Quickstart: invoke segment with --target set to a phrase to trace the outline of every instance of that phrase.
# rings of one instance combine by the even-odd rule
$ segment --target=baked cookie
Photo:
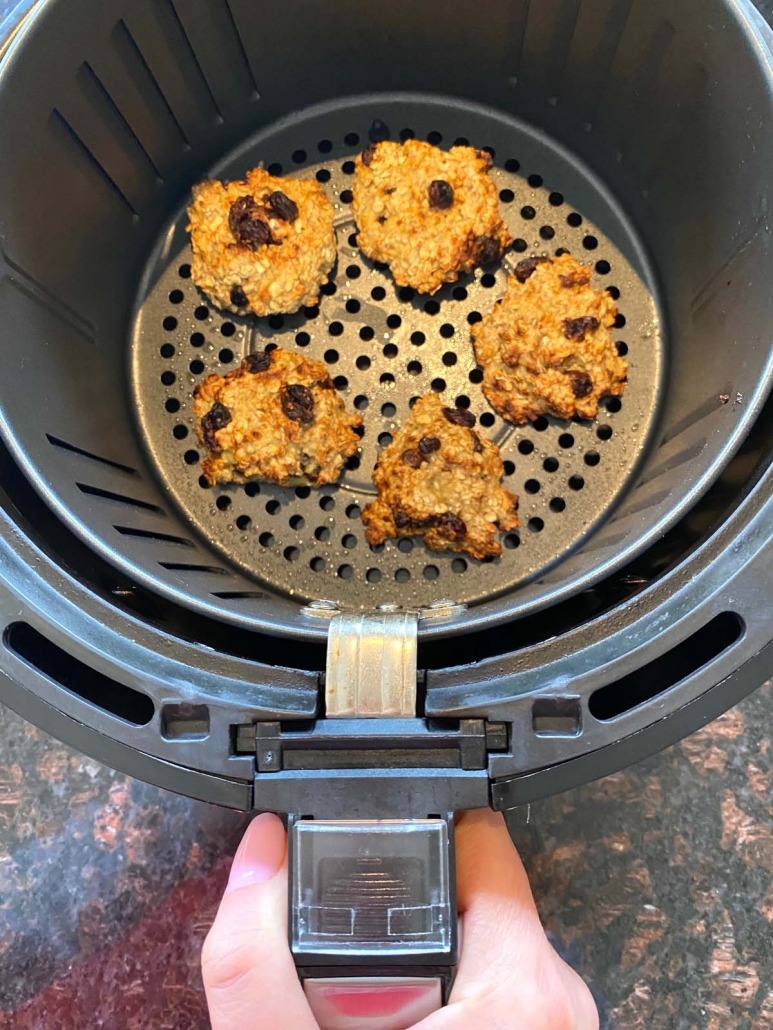
[[[488,153],[469,147],[453,147],[447,152],[420,140],[409,140],[402,144],[386,141],[373,144],[357,157],[353,190],[353,209],[358,231],[358,246],[368,258],[388,265],[397,284],[430,294],[477,266],[495,264],[512,240],[499,213],[497,189],[487,173],[493,161]]]
[[[319,286],[325,282],[336,260],[336,243],[333,225],[333,208],[317,181],[273,177],[261,167],[248,172],[245,180],[227,183],[212,180],[201,182],[193,188],[193,200],[188,210],[192,252],[191,274],[195,283],[220,308],[237,313],[251,311],[260,316],[296,312],[301,306],[314,306],[318,301]]]
[[[627,363],[619,356],[610,332],[618,312],[610,294],[590,288],[591,270],[566,253],[554,259],[531,257],[521,261],[508,281],[505,296],[472,329],[476,358],[483,371],[483,391],[490,404],[504,418],[516,424],[529,422],[547,413],[562,418],[596,418],[600,399],[625,392]]]
[[[213,374],[205,378],[194,391],[194,412],[198,437],[207,454],[202,463],[203,474],[210,484],[262,480],[284,486],[305,484],[318,486],[338,480],[347,459],[358,451],[359,439],[356,430],[362,423],[361,415],[348,413],[323,364],[282,349],[248,355],[239,367],[223,377]]]
[[[377,546],[389,538],[420,535],[432,550],[460,552],[479,560],[495,558],[503,552],[496,532],[517,527],[517,499],[499,484],[505,470],[498,447],[480,436],[474,429],[476,418],[469,410],[445,407],[435,393],[416,401],[405,425],[381,454],[372,475],[379,497],[362,512],[368,543]]]

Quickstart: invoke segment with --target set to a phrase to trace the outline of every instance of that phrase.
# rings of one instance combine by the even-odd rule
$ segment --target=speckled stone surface
[[[545,924],[556,946],[591,985],[608,1030],[773,1030],[773,747],[773,687],[767,685],[714,724],[658,756],[597,783],[510,814],[512,833],[524,858]],[[184,799],[119,775],[71,751],[11,713],[0,709],[0,1029],[5,1030],[82,1030],[197,1030],[208,1026],[198,967],[199,950],[218,901],[246,817]]]

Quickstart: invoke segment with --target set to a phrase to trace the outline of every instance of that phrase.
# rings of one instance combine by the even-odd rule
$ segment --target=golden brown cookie
[[[210,375],[194,390],[194,412],[198,437],[207,454],[202,463],[203,473],[210,484],[236,482],[257,479],[284,485],[308,484],[318,486],[338,480],[347,459],[356,453],[360,441],[355,430],[363,423],[360,415],[348,413],[323,364],[282,349],[248,355],[239,367],[225,376]]]
[[[499,556],[503,550],[497,536],[498,530],[510,530],[517,526],[517,499],[500,485],[504,470],[499,448],[475,432],[475,417],[469,410],[445,407],[435,393],[416,401],[405,425],[380,455],[373,476],[379,498],[364,509],[362,516],[368,542],[375,546],[390,538],[420,535],[432,550],[460,552],[480,560]]]
[[[494,264],[512,240],[499,213],[497,189],[487,173],[492,161],[488,153],[469,147],[453,147],[447,152],[419,140],[409,140],[402,144],[386,141],[371,145],[357,158],[353,191],[353,209],[358,229],[358,246],[368,258],[388,265],[397,284],[430,294],[477,266]]]
[[[522,260],[508,281],[506,294],[472,330],[476,358],[483,371],[483,392],[496,412],[513,423],[524,423],[546,413],[567,419],[574,417],[595,419],[601,398],[623,394],[626,385],[627,363],[619,356],[610,332],[618,312],[610,294],[590,288],[591,270],[566,253],[552,260],[536,257]]]
[[[257,168],[247,173],[246,180],[227,183],[209,180],[194,186],[188,226],[193,253],[191,272],[194,282],[218,307],[237,313],[251,311],[260,316],[295,312],[302,306],[314,306],[318,301],[319,287],[325,282],[336,260],[336,243],[333,225],[333,208],[317,181],[272,177],[265,169]]]

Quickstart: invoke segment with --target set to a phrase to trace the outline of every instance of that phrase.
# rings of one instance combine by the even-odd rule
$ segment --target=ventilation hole
[[[549,422],[545,416],[539,416],[534,421],[531,426],[538,432],[543,432],[549,428]]]
[[[383,448],[391,444],[393,438],[391,433],[387,432],[384,432],[378,435],[378,442],[379,446]]]
[[[582,217],[579,213],[573,212],[567,216],[567,223],[572,227],[579,227],[583,221]]]
[[[175,349],[173,345],[169,343],[164,343],[160,348],[160,353],[161,357],[166,358],[170,358],[175,354]]]
[[[205,338],[203,334],[199,332],[194,332],[190,337],[190,341],[191,345],[197,348],[202,346],[205,342]]]
[[[176,318],[172,316],[168,316],[164,318],[162,323],[163,327],[166,331],[172,331],[176,329],[178,323]]]
[[[506,188],[500,191],[499,196],[500,201],[504,203],[510,203],[514,200],[515,196],[514,192],[510,189]]]
[[[204,364],[200,359],[196,359],[191,361],[189,365],[189,369],[192,374],[197,375],[201,374],[204,370]]]
[[[297,149],[292,154],[292,159],[295,164],[303,164],[307,159],[307,155],[305,151],[301,149]]]
[[[605,441],[609,440],[613,434],[613,430],[611,426],[607,425],[602,425],[597,428],[596,434],[599,440]]]
[[[406,367],[407,371],[410,375],[415,376],[421,374],[423,368],[421,362],[413,360],[408,363]]]
[[[383,353],[386,358],[391,359],[395,358],[398,355],[399,351],[398,347],[394,344],[390,343],[391,344],[386,344],[383,348]]]
[[[281,176],[283,169],[282,164],[278,162],[274,162],[269,164],[267,170],[269,174],[274,177]]]
[[[333,364],[337,363],[339,359],[339,352],[333,349],[330,349],[324,352],[324,361],[328,364]]]
[[[493,161],[496,157],[496,153],[495,149],[491,146],[485,146],[481,148],[481,149],[490,155]]]
[[[452,295],[454,300],[461,301],[467,299],[468,293],[467,288],[460,286],[456,286],[452,291]]]
[[[395,580],[399,583],[405,583],[409,581],[411,577],[411,574],[409,570],[404,568],[400,568],[395,571],[394,576]]]
[[[481,276],[480,283],[482,287],[487,288],[491,288],[496,285],[496,278],[494,274],[490,273],[486,273]]]
[[[621,297],[621,292],[618,287],[614,286],[607,287],[607,291],[612,299],[617,300]]]
[[[559,513],[564,511],[566,507],[566,503],[564,499],[560,497],[555,497],[550,500],[549,505],[550,510],[556,513]]]
[[[540,484],[538,480],[534,479],[527,479],[524,484],[524,488],[528,494],[535,494],[539,492],[540,488]]]
[[[292,562],[297,561],[300,555],[300,551],[298,547],[290,545],[284,549],[283,556],[287,561]]]
[[[399,137],[402,142],[404,142],[409,139],[413,139],[415,137],[415,133],[413,129],[407,127],[400,130]]]
[[[564,196],[559,192],[551,192],[549,196],[549,202],[551,206],[558,207],[562,206],[564,203]]]
[[[532,220],[536,217],[536,213],[535,209],[531,206],[527,205],[522,208],[520,213],[522,217],[526,220]]]
[[[371,291],[371,298],[377,301],[380,301],[384,299],[386,295],[386,290],[380,286],[375,286]]]
[[[295,342],[298,346],[303,347],[307,346],[310,342],[310,336],[306,331],[301,331],[296,334],[295,338]]]
[[[482,321],[483,315],[477,311],[471,311],[467,316],[467,320],[470,325],[475,324]]]
[[[305,520],[302,515],[298,514],[294,514],[289,520],[289,524],[292,529],[296,531],[302,529],[305,525]]]
[[[353,147],[358,145],[359,141],[359,135],[355,132],[350,132],[344,136],[344,141],[347,146]]]
[[[440,574],[437,566],[433,565],[426,565],[423,571],[423,577],[429,581],[434,581],[438,579]]]
[[[606,410],[611,413],[618,413],[622,408],[622,400],[618,397],[611,397],[606,400],[605,403]]]
[[[420,331],[414,331],[411,336],[411,343],[416,346],[420,346],[425,343],[426,338],[424,333]]]
[[[239,530],[244,531],[248,529],[251,524],[251,520],[250,516],[246,515],[241,515],[236,518],[236,525]]]
[[[201,305],[196,308],[194,312],[194,316],[197,320],[202,321],[206,320],[209,316],[209,309],[205,305]]]
[[[249,497],[254,497],[260,495],[260,485],[256,482],[249,482],[244,486],[245,494]]]
[[[461,395],[457,397],[455,403],[456,407],[467,410],[470,406],[470,398],[465,395]]]
[[[584,456],[584,460],[585,464],[591,467],[594,467],[598,465],[600,461],[600,454],[595,451],[588,451]]]
[[[541,238],[546,241],[552,240],[555,236],[555,230],[552,226],[548,225],[543,225],[540,229],[539,233]]]
[[[262,547],[267,548],[272,547],[275,539],[273,535],[269,532],[262,532],[259,537],[259,543]]]
[[[528,529],[532,532],[541,532],[544,527],[544,522],[541,518],[537,517],[532,517],[528,522]]]
[[[516,238],[513,242],[512,246],[513,250],[519,253],[523,253],[528,249],[528,245],[527,241],[521,238]]]
[[[568,254],[569,252],[566,248],[560,247],[556,249],[555,254],[556,257],[559,257],[565,254]]]
[[[331,536],[329,527],[323,526],[319,526],[315,531],[315,538],[320,542],[327,542]]]
[[[385,373],[381,375],[380,380],[381,385],[385,385],[386,386],[394,384],[395,380],[394,376],[389,373]]]
[[[312,320],[317,318],[319,314],[319,305],[304,307],[303,310],[304,315],[307,319]]]
[[[503,463],[504,476],[508,477],[513,475],[515,473],[516,467],[514,463],[509,460],[505,460]]]
[[[229,338],[235,334],[236,330],[235,325],[231,322],[227,322],[222,323],[220,330],[221,334],[225,337]]]
[[[347,301],[345,306],[347,312],[351,314],[355,314],[359,312],[360,308],[360,302],[353,298],[352,298]]]
[[[184,299],[184,295],[182,291],[178,289],[170,291],[169,297],[169,301],[173,304],[180,304]]]
[[[372,583],[376,583],[380,582],[382,578],[382,574],[380,569],[376,568],[369,568],[366,573],[366,578],[367,582]]]
[[[463,573],[467,570],[468,565],[465,559],[461,558],[454,558],[451,563],[451,569],[453,572],[458,574]]]
[[[363,410],[367,408],[369,403],[367,396],[363,395],[357,395],[354,400],[354,407],[358,410]]]
[[[517,173],[520,169],[520,163],[517,159],[511,158],[505,161],[505,170],[511,173]]]
[[[527,179],[529,186],[533,188],[540,188],[543,184],[543,179],[541,175],[537,174],[532,174]]]
[[[176,425],[173,429],[173,434],[176,439],[180,440],[185,439],[188,435],[188,430],[186,426],[182,425]]]
[[[360,517],[361,511],[359,505],[355,504],[350,504],[346,509],[346,514],[348,518],[356,520]]]
[[[325,566],[325,560],[320,556],[310,559],[309,566],[313,572],[320,572],[324,570]]]
[[[617,341],[616,346],[617,352],[619,356],[623,357],[628,354],[628,345],[623,341]]]
[[[482,382],[483,378],[483,372],[481,368],[476,368],[471,370],[468,377],[470,381],[474,384],[478,384]]]
[[[281,506],[280,502],[276,499],[271,499],[265,504],[265,509],[268,514],[274,515],[280,512]]]
[[[337,287],[336,283],[332,281],[329,281],[321,285],[320,290],[324,295],[329,296],[334,295],[337,291]]]
[[[399,551],[403,553],[411,553],[414,547],[413,540],[409,538],[403,538],[398,541],[397,547]]]
[[[359,332],[359,335],[362,340],[367,342],[374,338],[375,333],[372,327],[368,326],[362,326]]]
[[[465,137],[460,136],[455,139],[453,146],[462,146],[466,147],[470,145],[469,140]]]
[[[446,383],[444,379],[439,377],[432,380],[431,385],[431,389],[435,392],[439,393],[445,391],[446,387]]]
[[[220,495],[216,500],[216,504],[217,508],[221,511],[225,511],[230,507],[232,502],[231,497],[224,495]]]
[[[582,490],[585,484],[583,477],[577,474],[575,474],[569,477],[568,482],[569,487],[574,491]]]
[[[268,320],[270,328],[274,330],[281,330],[284,325],[284,319],[282,315],[271,315]]]
[[[191,276],[191,265],[186,263],[180,266],[178,270],[179,276],[184,279],[189,279]]]
[[[601,275],[607,275],[611,271],[611,267],[609,263],[605,260],[601,260],[596,263],[595,268],[597,273]]]
[[[519,452],[523,455],[528,455],[532,453],[534,449],[534,445],[532,441],[528,439],[523,439],[518,444],[518,448]]]
[[[165,410],[170,413],[176,413],[180,408],[180,402],[175,398],[168,398],[165,402]]]
[[[573,447],[575,441],[573,436],[569,433],[564,433],[559,436],[558,441],[559,446],[564,449],[568,449]]]
[[[504,546],[508,549],[515,549],[520,546],[520,538],[518,534],[514,533],[510,533],[505,536],[504,541]]]
[[[592,235],[589,235],[583,238],[583,247],[587,250],[595,250],[598,246],[598,241],[596,237]]]
[[[233,351],[228,348],[224,348],[220,350],[218,357],[221,363],[227,364],[234,360],[234,355]]]
[[[441,132],[433,131],[428,134],[426,138],[428,143],[435,146],[439,145],[442,141],[442,137]]]
[[[559,467],[559,461],[554,457],[547,457],[543,462],[543,469],[549,473],[553,473],[557,471]]]
[[[414,396],[410,398],[409,403],[409,408],[412,409],[415,405],[421,398],[417,396]]]
[[[626,323],[626,319],[624,315],[618,313],[615,319],[614,326],[617,328],[621,328],[625,327]]]
[[[199,486],[203,489],[210,489],[211,485],[205,476],[201,475],[198,480]]]
[[[299,499],[306,499],[310,496],[311,492],[310,487],[306,486],[302,486],[295,489],[295,496]]]
[[[415,295],[415,290],[410,287],[403,287],[399,289],[398,295],[400,300],[406,303],[410,302],[414,299]]]
[[[360,355],[356,360],[356,367],[361,371],[366,371],[370,368],[371,364],[371,359],[364,355]]]
[[[316,171],[316,177],[317,181],[321,183],[325,183],[329,181],[331,177],[331,172],[327,169],[323,168]]]
[[[357,537],[353,534],[346,534],[342,539],[341,543],[344,548],[349,549],[354,549],[357,545]]]
[[[479,421],[482,426],[488,428],[492,427],[495,423],[496,420],[494,415],[489,412],[484,412],[480,417]]]
[[[335,500],[332,496],[328,495],[323,495],[319,501],[319,507],[324,511],[328,512],[333,510],[335,506]]]
[[[346,189],[342,191],[339,196],[340,201],[344,204],[351,204],[353,199],[353,194],[351,190]],[[356,274],[359,275],[359,268]],[[349,276],[352,277],[357,277],[355,276]]]
[[[367,428],[363,425],[353,426],[353,432],[360,438],[364,437]]]
[[[173,384],[176,378],[174,373],[170,371],[166,371],[161,374],[160,379],[163,385],[169,386]]]
[[[695,633],[659,657],[620,679],[596,690],[589,698],[589,709],[594,718],[604,721],[615,718],[661,694],[699,671],[736,643],[744,632],[744,623],[735,613],[724,612],[716,616]]]
[[[360,467],[361,459],[358,455],[354,455],[349,457],[345,463],[345,468],[350,471],[355,471]]]
[[[338,577],[344,580],[349,580],[353,578],[354,572],[353,567],[348,564],[343,564],[338,568],[337,573]]]

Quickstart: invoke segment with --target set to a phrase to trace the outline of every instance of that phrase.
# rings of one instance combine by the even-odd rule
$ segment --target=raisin
[[[584,341],[587,332],[597,330],[600,325],[599,320],[592,316],[584,316],[574,319],[564,319],[564,334],[567,339],[580,342]]]
[[[362,164],[369,167],[375,154],[376,149],[375,145],[370,145],[362,152],[361,157]]]
[[[428,196],[430,207],[437,210],[444,210],[448,209],[452,206],[454,198],[454,192],[453,188],[447,181],[438,179],[431,182],[428,188]]]
[[[232,416],[230,410],[218,400],[212,407],[202,418],[201,423],[202,435],[206,446],[212,451],[219,451],[214,434],[221,429],[228,425],[232,421]]]
[[[570,385],[573,393],[576,398],[582,398],[590,394],[593,388],[593,383],[590,375],[586,372],[578,370],[571,370],[566,373],[570,381]]]
[[[309,423],[313,421],[314,415],[314,399],[310,390],[305,386],[298,384],[293,384],[286,387],[282,394],[281,400],[283,411],[289,419],[302,423]]]
[[[541,257],[532,257],[522,260],[518,263],[515,269],[515,276],[519,283],[523,284],[527,281],[536,269],[539,264],[547,261],[547,258]]]
[[[452,512],[447,512],[439,518],[437,526],[438,532],[442,535],[454,539],[459,539],[465,536],[467,532],[467,527],[463,520]]]
[[[290,222],[295,221],[298,217],[299,212],[297,204],[294,201],[281,191],[275,191],[269,195],[268,202],[271,212],[276,218]]]
[[[490,169],[493,165],[493,158],[492,154],[487,151],[481,150],[476,150],[477,156],[485,162],[484,170]]]
[[[467,409],[444,407],[443,412],[446,420],[452,424],[468,428],[472,428],[476,423],[476,418],[474,414]]]
[[[230,207],[228,219],[229,227],[238,244],[255,249],[259,246],[273,242],[270,227],[264,219],[266,211],[256,203],[252,196],[244,196],[236,199]]]
[[[243,366],[249,373],[260,373],[270,368],[271,360],[270,352],[265,352],[252,353],[244,357]]]
[[[400,510],[396,510],[393,515],[395,526],[399,529],[408,529],[411,525],[411,521],[408,515],[404,512]]]
[[[424,437],[419,441],[418,446],[419,452],[426,457],[440,449],[441,445],[440,439],[436,437]]]
[[[381,119],[375,119],[371,124],[368,133],[369,138],[372,143],[377,143],[389,138],[390,134],[390,129]]]
[[[483,445],[481,440],[479,436],[476,432],[472,432],[471,434],[473,441],[473,449],[475,453],[481,453],[483,450]]]
[[[579,271],[572,272],[567,275],[559,275],[559,281],[564,288],[571,288],[577,286],[584,286],[589,284],[591,279],[590,270],[585,268]]]
[[[477,240],[478,248],[478,264],[485,266],[492,265],[499,261],[501,254],[501,247],[499,241],[494,238],[486,236],[482,236]]]
[[[401,459],[403,463],[414,469],[420,468],[423,463],[424,458],[418,450],[409,449],[403,452]]]
[[[231,286],[230,295],[230,300],[232,305],[238,308],[243,308],[248,306],[249,302],[247,297],[242,287],[238,285]]]

